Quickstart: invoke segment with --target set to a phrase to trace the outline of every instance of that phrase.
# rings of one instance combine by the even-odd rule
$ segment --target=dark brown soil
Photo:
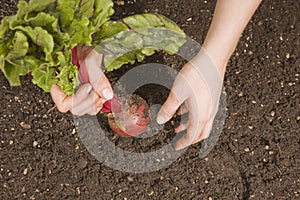
[[[204,159],[198,159],[199,144],[189,148],[186,153],[169,167],[152,173],[132,174],[114,170],[98,162],[86,149],[81,142],[75,130],[72,114],[63,114],[51,109],[54,105],[49,94],[45,93],[30,82],[30,77],[22,78],[23,86],[11,88],[2,73],[0,73],[1,98],[0,123],[0,200],[19,199],[221,199],[300,199],[300,164],[299,105],[300,39],[299,15],[300,6],[298,1],[264,0],[247,27],[228,66],[224,84],[226,88],[228,113],[224,129],[218,143],[210,154]],[[127,0],[123,6],[121,1],[117,1],[115,19],[136,13],[155,12],[165,15],[179,24],[189,36],[202,43],[210,23],[215,2],[192,0],[181,1],[177,0]],[[113,138],[119,146],[132,150],[143,151],[149,150],[138,140]],[[169,138],[174,134],[169,123],[159,137],[148,142],[154,148],[169,142]],[[0,7],[0,18],[16,12],[16,0],[2,0]],[[168,64],[173,64],[178,70],[183,62],[160,53],[147,60]],[[161,102],[167,95],[167,90],[163,90],[156,96],[151,95],[153,101],[158,98]],[[109,75],[113,81],[128,69],[124,68]]]

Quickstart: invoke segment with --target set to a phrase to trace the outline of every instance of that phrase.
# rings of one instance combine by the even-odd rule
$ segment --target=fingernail
[[[158,115],[156,120],[158,124],[163,124],[165,121],[164,117],[160,115]]]
[[[92,90],[92,86],[90,85],[89,85],[86,90],[87,92],[88,95]]]
[[[102,97],[103,97],[108,100],[112,99],[113,97],[113,92],[109,89],[107,88],[103,90],[102,93]]]

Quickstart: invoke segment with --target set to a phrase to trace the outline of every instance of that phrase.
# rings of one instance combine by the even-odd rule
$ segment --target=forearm
[[[262,0],[247,0],[243,1],[239,0],[218,0],[216,6],[213,18],[208,32],[206,38],[202,47],[205,51],[212,59],[219,69],[221,74],[224,74],[227,63],[231,55],[235,49],[239,39],[244,29]]]

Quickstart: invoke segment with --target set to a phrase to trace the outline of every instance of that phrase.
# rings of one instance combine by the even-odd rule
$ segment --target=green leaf
[[[25,19],[24,21],[28,23],[31,27],[42,27],[49,32],[54,33],[59,31],[58,22],[57,18],[54,17],[49,14],[42,12],[40,12],[35,16],[31,18]]]
[[[10,32],[9,28],[9,24],[6,18],[4,18],[0,26],[0,68],[1,70],[4,66],[4,59],[9,52],[9,47],[11,42],[10,39],[13,35],[8,32]]]
[[[5,76],[8,80],[11,86],[19,86],[21,84],[19,76],[19,67],[11,64],[7,62],[5,62],[3,67],[2,70]]]
[[[79,11],[81,15],[87,17],[87,18],[91,18],[93,16],[94,12],[94,6],[95,0],[81,0],[79,6]]]
[[[24,19],[25,16],[29,14],[29,13],[33,11],[38,12],[44,11],[50,4],[55,2],[57,0],[30,0],[28,4],[25,0],[20,0],[18,4],[18,11],[16,15],[17,18],[20,19]]]
[[[0,40],[3,40],[5,36],[9,30],[9,24],[8,17],[6,17],[1,21],[0,30]]]
[[[75,4],[74,0],[57,0],[57,5],[59,12],[59,17],[60,25],[63,27],[68,27],[72,21],[74,17],[75,11]]]
[[[97,46],[96,49],[105,55],[104,59],[104,63],[108,71],[111,71],[119,68],[123,65],[128,63],[133,64],[136,60],[140,62],[147,56],[153,55],[156,50],[165,50],[167,53],[172,54],[176,53],[180,47],[185,43],[185,35],[179,27],[170,20],[159,15],[153,14],[148,14],[142,15],[138,14],[133,16],[128,17],[118,22],[106,22],[101,30],[95,34],[97,39],[101,38],[101,44],[92,43]]]
[[[27,41],[27,37],[20,31],[16,31],[14,37],[12,41],[12,44],[7,55],[5,56],[1,52],[0,59],[0,67],[7,79],[8,79],[11,86],[16,86],[20,85],[20,77],[19,79],[20,71],[23,69],[24,65],[24,57],[26,54],[28,50],[29,45]]]
[[[20,31],[16,31],[14,37],[12,47],[11,47],[9,52],[5,58],[6,61],[15,66],[16,66],[20,67],[24,65],[24,61],[23,59],[24,57],[27,53],[29,46],[28,42],[27,41],[27,37]]]
[[[54,46],[60,50],[61,50],[63,45],[68,41],[69,41],[70,37],[68,33],[65,33],[61,32],[60,25],[59,27],[58,19],[51,15],[43,12],[41,12],[32,18],[26,19],[24,20],[32,27],[40,27],[45,30],[50,34],[51,34],[54,40]]]
[[[30,10],[31,11],[41,12],[42,11],[46,9],[49,4],[50,4],[56,1],[57,0],[30,0],[28,6],[28,7]]]
[[[41,63],[42,62],[35,57],[33,56],[26,56],[24,59],[24,64],[21,68],[20,66],[19,73],[20,76],[26,75],[33,70],[38,67]]]
[[[112,16],[114,13],[113,5],[114,5],[112,1],[110,0],[95,0],[94,7],[94,14],[92,18],[90,19],[92,22],[93,26],[97,27],[101,27],[105,22],[109,20],[110,16]]]
[[[60,72],[57,76],[57,77],[59,80],[57,83],[67,95],[69,95],[73,94],[76,89],[80,84],[80,82],[78,78],[78,71],[77,67],[71,64],[70,65],[66,65],[60,68],[61,71]]]
[[[80,82],[78,76],[78,71],[77,67],[73,65],[71,59],[70,60],[71,55],[70,52],[66,51],[64,52],[60,52],[58,53],[57,62],[58,69],[59,73],[58,72],[57,78],[58,80],[57,85],[59,85],[66,94],[70,95],[74,93],[74,92],[80,84]]]
[[[123,20],[126,25],[127,25],[131,28],[143,28],[157,26],[157,24],[151,24],[151,22],[155,21],[153,18],[155,19],[157,18],[156,15],[144,15],[138,14],[136,15],[124,18]],[[149,22],[148,18],[152,18],[152,20],[150,21]],[[155,22],[159,22],[159,20],[155,20],[157,21]]]
[[[102,26],[100,30],[95,33],[93,37],[93,44],[95,45],[100,44],[102,40],[113,37],[114,36],[123,31],[128,30],[128,27],[123,23],[116,21],[108,21]]]
[[[51,86],[57,83],[56,72],[57,69],[55,67],[51,67],[49,64],[45,63],[44,63],[39,66],[32,71],[32,78],[33,76],[32,82],[37,85],[45,91],[48,92],[50,92]]]
[[[95,28],[89,24],[89,20],[85,17],[81,19],[74,19],[71,24],[68,30],[69,34],[71,37],[69,44],[70,45],[69,47],[70,49],[78,45],[79,44],[85,45],[85,44],[90,46],[91,44],[92,39],[92,35],[95,31]]]
[[[45,54],[45,59],[46,61],[50,61],[52,60],[52,56],[51,54],[53,50],[54,46],[54,41],[52,35],[47,32],[47,31],[40,27],[30,28],[32,27],[28,26],[24,27],[20,26],[15,28],[16,30],[20,30],[22,31],[29,36],[32,42],[38,46],[42,48],[42,49]]]

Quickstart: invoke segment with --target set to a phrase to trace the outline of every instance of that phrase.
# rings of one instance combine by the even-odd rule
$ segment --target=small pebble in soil
[[[31,129],[31,126],[28,124],[24,122],[21,122],[20,125],[23,129]]]
[[[26,192],[26,188],[25,187],[26,186],[22,187],[21,192],[24,193]]]
[[[38,146],[38,142],[36,141],[33,142],[33,147],[37,147]]]
[[[270,115],[273,117],[275,116],[275,111],[271,111]]]
[[[265,146],[265,150],[269,150],[270,147],[267,145]]]
[[[76,187],[76,191],[79,196],[81,193],[80,187]]]
[[[23,174],[26,175],[28,174],[28,168],[26,168],[23,170]]]
[[[134,180],[132,177],[128,176],[127,179],[129,182],[133,182]]]

